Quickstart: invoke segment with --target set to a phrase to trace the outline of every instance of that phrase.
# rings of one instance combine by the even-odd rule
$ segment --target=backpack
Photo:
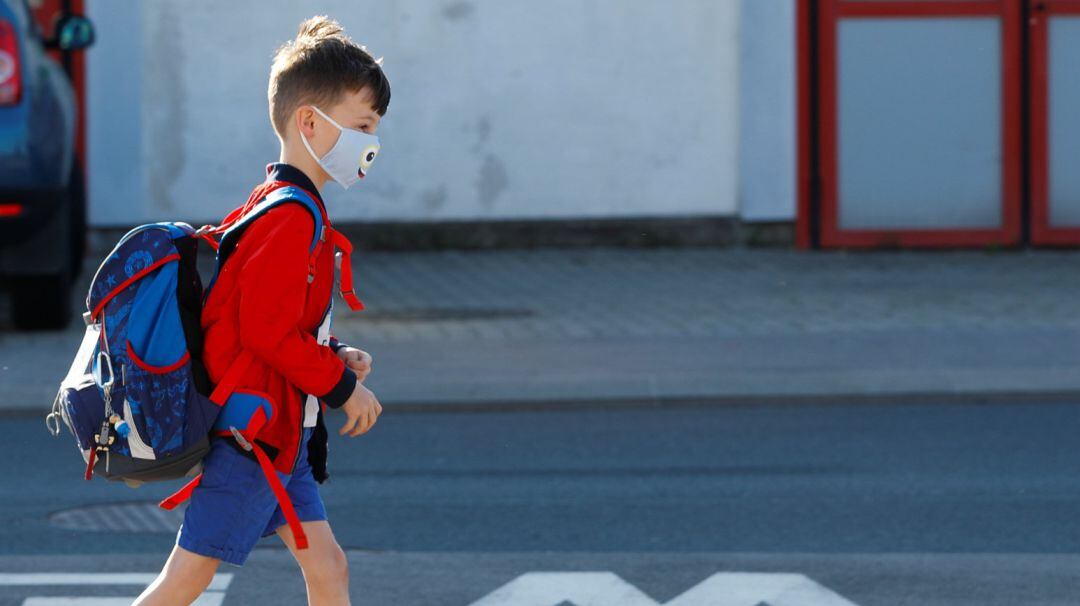
[[[254,442],[254,436],[273,414],[247,391],[235,388],[254,356],[243,350],[215,387],[201,361],[203,337],[200,321],[201,310],[219,273],[245,229],[272,208],[282,203],[300,202],[315,218],[315,231],[310,250],[308,282],[313,281],[316,255],[327,240],[327,220],[320,206],[302,189],[277,181],[257,188],[246,203],[224,218],[221,227],[205,226],[197,230],[183,222],[161,222],[137,226],[124,235],[101,263],[91,282],[83,316],[86,328],[81,345],[45,420],[52,435],[59,435],[61,421],[68,427],[85,462],[85,480],[97,475],[132,486],[195,475],[195,479],[160,505],[170,510],[188,497],[201,476],[202,460],[209,451],[211,436],[232,436],[245,449],[256,455],[300,546],[307,543],[291,503],[265,454]],[[352,291],[349,241],[339,232],[330,228],[330,243],[342,251],[341,291],[353,311],[364,307]],[[215,273],[204,290],[196,264],[200,239],[216,249]]]

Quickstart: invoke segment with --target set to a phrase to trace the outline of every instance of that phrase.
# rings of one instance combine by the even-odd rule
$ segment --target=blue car
[[[71,80],[62,63],[70,64],[70,54],[88,47],[95,36],[90,21],[79,15],[66,14],[57,19],[54,34],[44,37],[24,0],[0,0],[0,282],[11,295],[12,323],[20,329],[52,329],[65,327],[72,315],[72,286],[80,271],[86,243],[86,203],[83,173],[76,156],[76,100]],[[61,63],[49,56],[51,48],[62,53]]]

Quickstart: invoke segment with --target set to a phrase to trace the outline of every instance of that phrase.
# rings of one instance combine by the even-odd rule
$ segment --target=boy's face
[[[294,129],[284,143],[282,159],[292,158],[304,170],[320,189],[327,180],[336,180],[346,189],[364,175],[378,151],[377,139],[373,136],[377,130],[381,117],[376,111],[372,95],[367,88],[343,94],[337,103],[316,106],[309,104],[301,105],[294,114]],[[342,149],[335,151],[336,156],[329,159],[328,155],[345,135],[349,135]],[[329,170],[337,171],[337,175],[330,175]],[[312,161],[302,160],[305,156],[309,156]],[[323,163],[329,161],[332,167]],[[360,131],[364,134],[348,131]]]
[[[342,127],[358,130],[371,134],[375,134],[381,118],[374,108],[371,90],[364,88],[355,92],[347,92],[335,106],[318,108],[328,115]],[[313,120],[314,135],[308,138],[311,145],[316,154],[322,156],[336,144],[340,133],[336,127],[323,119],[308,106],[304,106],[300,109],[308,114],[302,119]]]

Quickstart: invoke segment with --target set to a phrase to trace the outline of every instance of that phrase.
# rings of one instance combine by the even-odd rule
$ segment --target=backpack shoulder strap
[[[217,252],[217,267],[214,275],[204,292],[204,302],[223,264],[234,249],[242,233],[258,218],[277,205],[288,202],[298,202],[304,205],[311,213],[315,221],[315,230],[309,251],[307,280],[310,284],[314,280],[316,260],[323,245],[329,239],[330,245],[339,250],[341,254],[340,268],[341,272],[340,287],[341,294],[353,312],[364,309],[363,303],[356,295],[354,291],[351,267],[351,259],[352,245],[343,234],[332,228],[322,206],[316,202],[310,194],[301,188],[283,183],[268,192],[262,200],[252,206],[250,211],[237,218],[223,233]]]
[[[299,202],[311,213],[315,223],[315,228],[309,252],[314,253],[319,242],[325,240],[326,218],[321,206],[306,192],[300,188],[292,186],[282,186],[269,192],[264,199],[226,230],[222,236],[221,247],[230,246],[234,246],[242,233],[256,220],[274,207],[287,202]]]
[[[315,227],[311,244],[309,248],[309,282],[313,279],[314,259],[317,255],[322,242],[326,240],[327,218],[321,206],[303,189],[288,184],[274,189],[268,193],[266,197],[240,218],[223,233],[217,253],[217,265],[219,269],[233,251],[242,234],[259,218],[273,208],[285,203],[296,202],[305,207],[311,214],[314,220]]]

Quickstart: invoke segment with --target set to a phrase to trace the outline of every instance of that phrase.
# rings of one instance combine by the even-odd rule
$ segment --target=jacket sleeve
[[[343,348],[350,347],[348,344],[341,341],[335,336],[331,334],[329,337],[329,347],[336,353]]]
[[[239,272],[239,336],[241,345],[284,376],[286,380],[304,392],[316,395],[331,407],[337,408],[345,403],[355,387],[356,377],[330,347],[319,344],[314,336],[300,328],[307,292],[307,263],[314,230],[314,221],[309,212],[299,204],[285,203],[268,211],[253,223],[241,237],[237,247],[253,246]]]

